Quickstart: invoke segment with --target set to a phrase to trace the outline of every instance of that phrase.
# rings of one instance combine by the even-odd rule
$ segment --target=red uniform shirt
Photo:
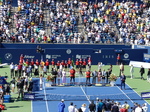
[[[28,65],[30,64],[29,61],[24,62]]]
[[[91,64],[91,59],[88,59],[88,64]]]
[[[86,77],[89,78],[91,73],[92,72],[88,71],[86,73]]]
[[[20,62],[22,65],[23,61],[24,60],[19,60],[19,64]]]
[[[38,67],[40,64],[37,60],[35,63]]]
[[[83,61],[83,65],[86,65],[87,64],[86,61]]]
[[[76,61],[76,65],[79,65],[79,61]]]
[[[45,64],[47,66],[49,66],[50,62],[49,64],[49,61],[46,61]]]
[[[72,61],[70,60],[68,60],[68,65],[71,65],[72,63]]]
[[[31,65],[34,65],[34,61],[31,61]]]
[[[60,66],[60,62],[58,62],[57,61],[56,66]]]
[[[63,61],[62,60],[61,65],[65,65],[65,62]]]
[[[50,64],[55,65],[55,62],[53,61],[50,62],[52,63]]]
[[[75,75],[75,71],[76,70],[72,69],[70,71],[70,76],[74,77]]]
[[[120,60],[121,59],[119,54],[118,53],[117,60]]]

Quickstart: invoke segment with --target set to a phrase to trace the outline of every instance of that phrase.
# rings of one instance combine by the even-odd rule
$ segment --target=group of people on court
[[[51,66],[51,70],[52,72],[55,67],[58,71],[59,68],[62,72],[63,69],[69,70],[70,68],[71,67],[75,65],[76,67],[76,69],[86,69],[86,67],[90,68],[91,66],[91,58],[89,57],[88,59],[84,59],[80,58],[81,59],[76,59],[76,60],[75,64],[74,61],[70,58],[67,59],[69,60],[63,60],[61,61],[57,60],[57,61],[53,59],[50,62],[49,59],[46,59],[46,61],[42,60],[40,62],[37,58],[36,60],[32,59],[30,60],[26,58],[27,59],[25,59],[23,54],[22,54],[20,55],[19,64],[14,64],[13,61],[10,65],[10,68],[11,78],[15,77],[26,76],[32,77],[32,73],[34,73],[35,76],[39,76],[39,74],[43,73],[43,76],[50,72],[50,68]]]
[[[143,75],[145,74],[145,69],[143,65],[142,64],[139,71],[140,75],[140,77],[143,81],[144,79]],[[134,77],[134,65],[132,63],[130,66],[130,74],[132,80]],[[150,82],[150,69],[148,69],[147,76],[147,81]]]
[[[131,112],[148,112],[148,108],[147,103],[145,103],[141,105],[137,103],[133,103],[135,104],[131,107],[131,104],[130,106],[126,100],[122,105],[121,103],[116,101],[116,102],[113,100],[107,99],[103,100],[101,99],[97,99],[97,101],[93,102],[95,101],[90,101],[90,104],[88,106],[84,103],[80,106],[82,107],[78,107],[78,109],[76,104],[75,106],[73,102],[72,101],[68,107],[68,111],[67,112],[129,112],[130,108],[131,110]],[[65,112],[64,109],[65,111],[66,106],[64,102],[64,100],[63,98],[59,104],[58,102],[58,112]]]

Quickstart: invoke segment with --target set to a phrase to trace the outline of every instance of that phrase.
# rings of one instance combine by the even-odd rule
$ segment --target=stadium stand
[[[2,42],[25,43],[79,43],[77,44],[83,43],[87,43],[110,44],[117,44],[115,43],[124,44],[144,44],[149,45],[150,30],[149,23],[150,25],[150,20],[149,16],[150,12],[149,3],[145,3],[139,4],[136,2],[127,1],[117,2],[110,2],[106,0],[102,2],[95,3],[89,2],[91,3],[74,1],[56,2],[53,0],[51,2],[43,0],[37,0],[30,1],[22,0],[18,0],[18,9],[14,8],[11,2],[9,1],[1,5],[1,24],[0,35]]]

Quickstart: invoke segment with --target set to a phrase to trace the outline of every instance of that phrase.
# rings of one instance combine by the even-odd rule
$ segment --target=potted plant
[[[48,86],[52,86],[52,85],[54,81],[54,77],[50,75],[48,75],[46,79],[47,82],[50,82],[46,85]]]
[[[117,76],[114,74],[110,74],[109,78],[110,82],[110,85],[113,86],[114,86],[116,79],[117,81]]]

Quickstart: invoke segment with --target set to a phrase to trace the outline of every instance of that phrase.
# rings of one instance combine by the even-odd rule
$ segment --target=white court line
[[[80,87],[87,99],[90,104],[91,102],[90,100],[83,89],[83,87],[81,85]]]
[[[118,87],[116,88],[120,88],[118,89],[130,100],[133,104],[134,102],[129,98],[131,97],[129,97],[120,89],[121,88],[116,85]]]
[[[134,90],[127,84],[125,85],[128,85],[140,98],[141,96]],[[145,99],[144,101],[150,105]]]
[[[45,88],[45,83],[43,81],[43,86],[45,99],[46,106],[47,112],[49,112],[49,109],[47,100]]]

